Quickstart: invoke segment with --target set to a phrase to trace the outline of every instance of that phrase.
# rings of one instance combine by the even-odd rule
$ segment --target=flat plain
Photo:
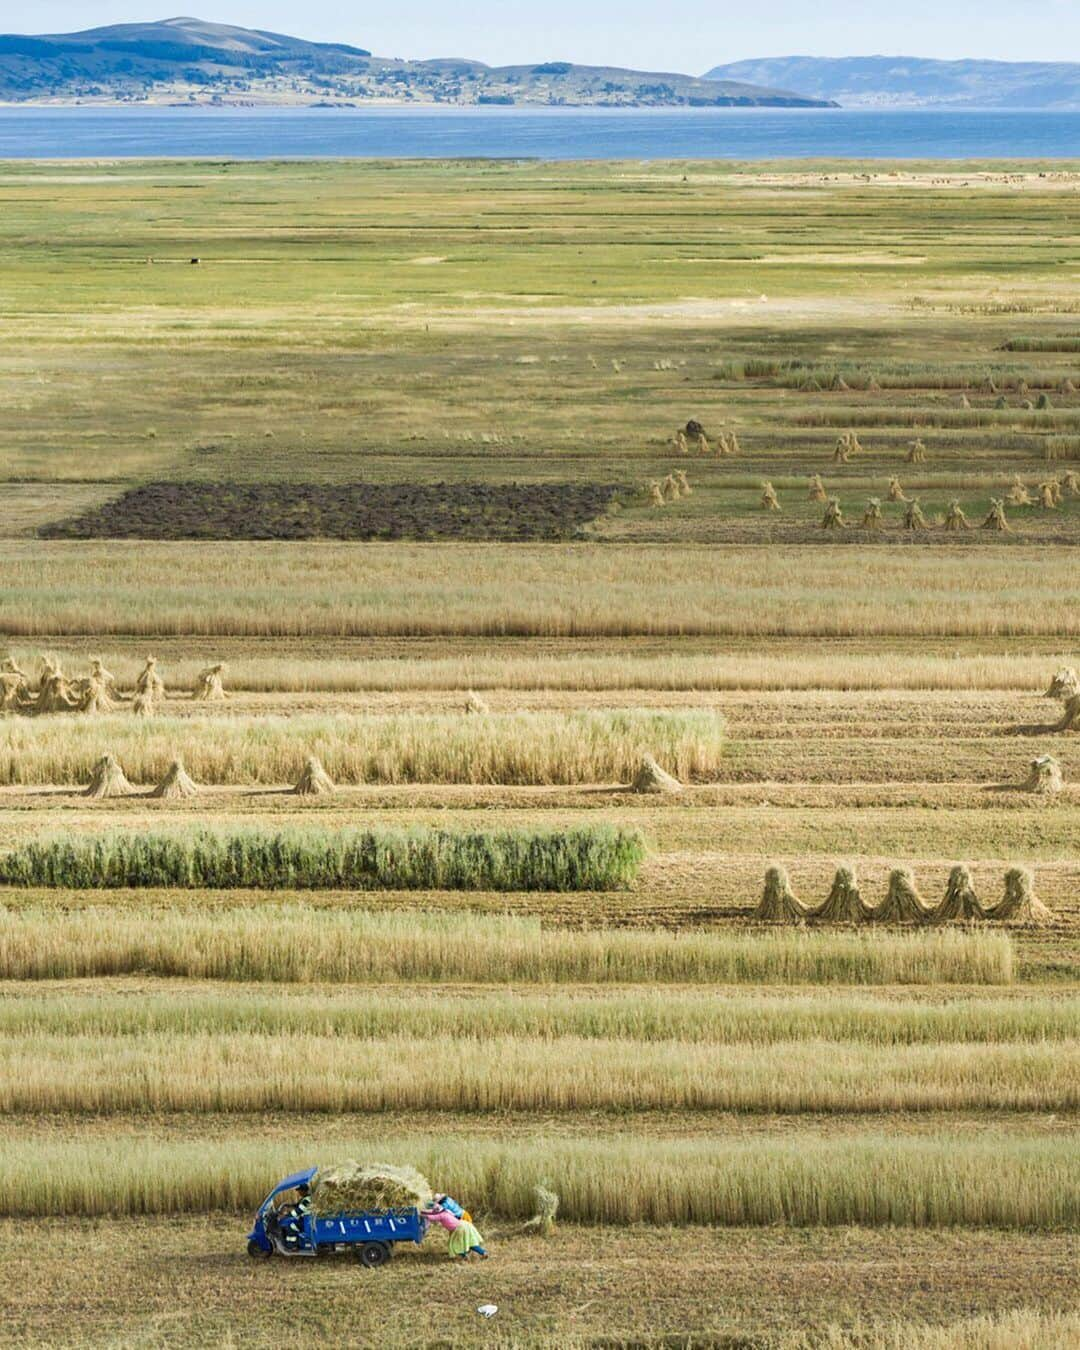
[[[854,1346],[1058,1346],[1077,1337],[1080,728],[1046,691],[1057,671],[1080,665],[1080,303],[1076,165],[97,162],[0,165],[0,637],[35,694],[43,654],[74,679],[96,658],[114,676],[111,711],[0,713],[0,852],[162,832],[188,842],[200,832],[640,830],[646,857],[627,888],[542,890],[16,885],[0,890],[0,1209],[12,1274],[0,1292],[0,1339],[16,1345],[241,1345],[296,1325],[355,1344]],[[280,1174],[352,1156],[415,1163],[469,1203],[494,1253],[487,1265],[450,1265],[436,1240],[373,1273],[343,1261],[254,1264],[243,1252],[249,1215]],[[765,924],[757,914],[767,867],[782,866],[800,901],[822,903],[842,866],[876,906],[905,868],[925,901],[938,903],[959,863],[986,909],[1020,867],[1051,914],[1044,922]],[[629,786],[645,753],[683,782],[681,793],[643,795]],[[116,756],[130,790],[101,800],[82,795],[103,755]],[[135,718],[130,700],[150,655],[166,686],[151,718]],[[150,795],[177,756],[200,789],[185,799]],[[337,785],[327,796],[290,791],[314,753]],[[554,1235],[529,1230],[539,1185],[561,1197]],[[1028,791],[1033,759],[1060,765],[1060,792]],[[202,671],[220,662],[227,698],[192,699]],[[593,520],[558,513],[581,500],[601,503]]]

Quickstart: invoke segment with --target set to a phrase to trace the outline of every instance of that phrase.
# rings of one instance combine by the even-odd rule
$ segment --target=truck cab
[[[304,1188],[312,1187],[318,1168],[310,1167],[286,1177],[276,1184],[259,1207],[246,1245],[251,1258],[264,1259],[276,1255],[288,1257],[316,1257],[337,1252],[350,1252],[367,1268],[377,1267],[389,1260],[396,1244],[403,1242],[421,1243],[427,1229],[427,1221],[416,1208],[356,1212],[320,1213],[303,1212],[299,1202]]]

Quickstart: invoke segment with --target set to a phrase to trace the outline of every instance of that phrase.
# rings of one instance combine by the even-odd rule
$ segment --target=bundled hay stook
[[[152,656],[147,658],[144,668],[136,681],[132,705],[133,712],[138,716],[152,716],[158,704],[164,699],[165,693],[164,683],[156,667],[156,659]]]
[[[304,796],[332,795],[335,790],[335,785],[316,756],[308,756],[301,774],[293,788],[294,794]]]
[[[468,715],[488,715],[491,710],[487,702],[471,688],[467,692],[463,711]]]
[[[1006,495],[1009,504],[1015,506],[1029,506],[1033,503],[1027,487],[1023,482],[1019,475],[1015,475]]]
[[[1012,528],[1005,515],[1005,504],[1003,499],[991,499],[990,511],[982,523],[981,529],[1012,533]]]
[[[808,499],[813,502],[826,502],[828,499],[828,493],[819,474],[814,474],[809,481]]]
[[[929,525],[924,515],[918,498],[914,498],[909,502],[902,521],[904,530],[913,531],[929,529]]]
[[[918,438],[912,442],[906,455],[906,462],[914,464],[922,464],[926,462],[927,458],[927,449],[921,438]]]
[[[1037,484],[1038,504],[1043,510],[1051,510],[1056,509],[1060,498],[1058,486],[1053,480]]]
[[[960,504],[959,499],[954,498],[950,501],[943,525],[944,530],[951,532],[965,531],[972,528]]]
[[[318,1170],[311,1192],[311,1211],[317,1216],[344,1213],[362,1214],[378,1211],[424,1208],[433,1202],[433,1190],[427,1179],[415,1168],[379,1163],[362,1164],[352,1160]]]
[[[877,529],[882,528],[884,523],[880,499],[871,497],[867,501],[867,505],[861,522],[862,528]]]
[[[88,713],[106,713],[116,710],[117,703],[113,696],[115,685],[115,678],[104,667],[100,660],[96,659],[91,662],[91,670],[89,676],[77,683],[73,690],[78,701],[78,711]]]
[[[719,437],[717,447],[717,454],[726,457],[737,456],[740,452],[740,446],[736,433],[732,431],[723,431]]]
[[[897,868],[890,873],[887,893],[884,901],[867,915],[877,922],[898,923],[926,923],[933,913],[932,907],[927,906],[919,896],[912,873],[906,868]]]
[[[1029,775],[1024,785],[1024,791],[1043,796],[1051,796],[1060,793],[1063,788],[1063,777],[1060,764],[1056,758],[1050,755],[1043,755],[1032,759]]]
[[[980,917],[981,912],[970,872],[966,866],[958,864],[951,869],[945,894],[941,903],[934,912],[932,917],[935,922],[949,922],[966,921]]]
[[[64,675],[59,660],[48,654],[41,656],[41,669],[39,675],[37,696],[30,711],[36,714],[48,714],[68,712],[78,710],[81,690],[77,692]]]
[[[1064,712],[1062,720],[1057,726],[1056,730],[1068,730],[1080,725],[1080,677],[1074,667],[1063,667],[1054,676],[1045,694],[1046,697],[1062,701],[1064,705]]]
[[[755,914],[756,919],[767,922],[805,922],[811,911],[799,901],[792,890],[787,872],[782,866],[774,865],[767,868],[763,894]]]
[[[192,693],[192,697],[194,701],[215,702],[224,701],[227,697],[223,684],[223,676],[227,668],[226,663],[216,663],[202,670],[197,677]]]
[[[122,768],[113,755],[106,753],[96,763],[92,771],[90,782],[85,789],[83,795],[89,798],[102,799],[131,795],[135,790],[126,777]]]
[[[150,796],[158,799],[173,800],[188,799],[197,795],[199,791],[197,784],[192,780],[185,770],[182,759],[178,757],[174,759],[161,782],[151,792]]]
[[[890,502],[900,502],[907,503],[909,499],[904,492],[899,477],[894,475],[890,478],[888,488],[887,497]]]
[[[1019,924],[1042,925],[1053,921],[1053,914],[1034,893],[1033,879],[1029,871],[1022,868],[1012,868],[1005,875],[1003,898],[996,904],[979,912],[981,917],[988,920],[1009,921]]]
[[[897,925],[928,925],[979,920],[1043,923],[1052,920],[1052,914],[1034,895],[1030,875],[1022,869],[1012,869],[1006,874],[1004,899],[986,909],[981,906],[967,866],[957,865],[951,869],[945,894],[938,905],[925,901],[919,894],[912,874],[908,868],[896,868],[890,873],[887,894],[876,907],[863,900],[854,872],[845,866],[837,870],[827,899],[817,907],[806,905],[793,893],[785,869],[774,864],[766,871],[764,891],[754,916],[760,921],[790,923],[883,923]]]
[[[632,791],[637,793],[656,794],[674,794],[682,791],[682,784],[673,776],[665,771],[651,755],[645,754],[631,785]]]
[[[780,511],[781,509],[775,490],[771,482],[768,481],[762,484],[762,494],[760,503],[762,508],[769,511]]]
[[[28,677],[13,658],[7,657],[0,665],[0,711],[25,710],[33,704],[33,698]]]
[[[665,502],[670,502],[679,500],[682,495],[678,481],[672,473],[668,473],[661,483],[661,492]]]
[[[687,497],[693,494],[693,489],[689,483],[686,471],[682,469],[675,469],[672,475],[675,479],[682,497]]]
[[[646,485],[645,492],[650,504],[654,506],[661,506],[665,505],[665,500],[662,489],[661,484],[659,480],[652,480]]]
[[[559,1200],[558,1194],[543,1184],[538,1184],[534,1189],[536,1213],[523,1224],[523,1231],[545,1238],[551,1237],[555,1231]]]
[[[842,511],[838,499],[834,498],[828,501],[821,523],[821,529],[831,530],[844,528],[845,523],[843,519]]]

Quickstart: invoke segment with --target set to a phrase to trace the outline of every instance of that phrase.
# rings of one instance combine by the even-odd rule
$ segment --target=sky
[[[471,57],[494,65],[559,60],[698,74],[716,64],[754,57],[793,55],[911,55],[948,58],[975,57],[1009,60],[1080,60],[1080,0],[772,0],[756,6],[741,0],[683,0],[674,6],[646,0],[406,0],[365,7],[326,0],[197,0],[198,18],[285,33],[314,40],[348,42],[384,56],[417,59],[444,56]],[[38,0],[32,5],[0,0],[0,32],[53,32],[169,17],[166,0]]]

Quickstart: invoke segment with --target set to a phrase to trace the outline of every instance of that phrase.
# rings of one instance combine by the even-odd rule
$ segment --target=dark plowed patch
[[[178,483],[158,482],[138,487],[75,518],[41,526],[40,537],[73,539],[124,538],[152,540],[329,539],[455,539],[521,541],[569,539],[611,507],[619,489],[614,485],[576,484],[290,484]]]

